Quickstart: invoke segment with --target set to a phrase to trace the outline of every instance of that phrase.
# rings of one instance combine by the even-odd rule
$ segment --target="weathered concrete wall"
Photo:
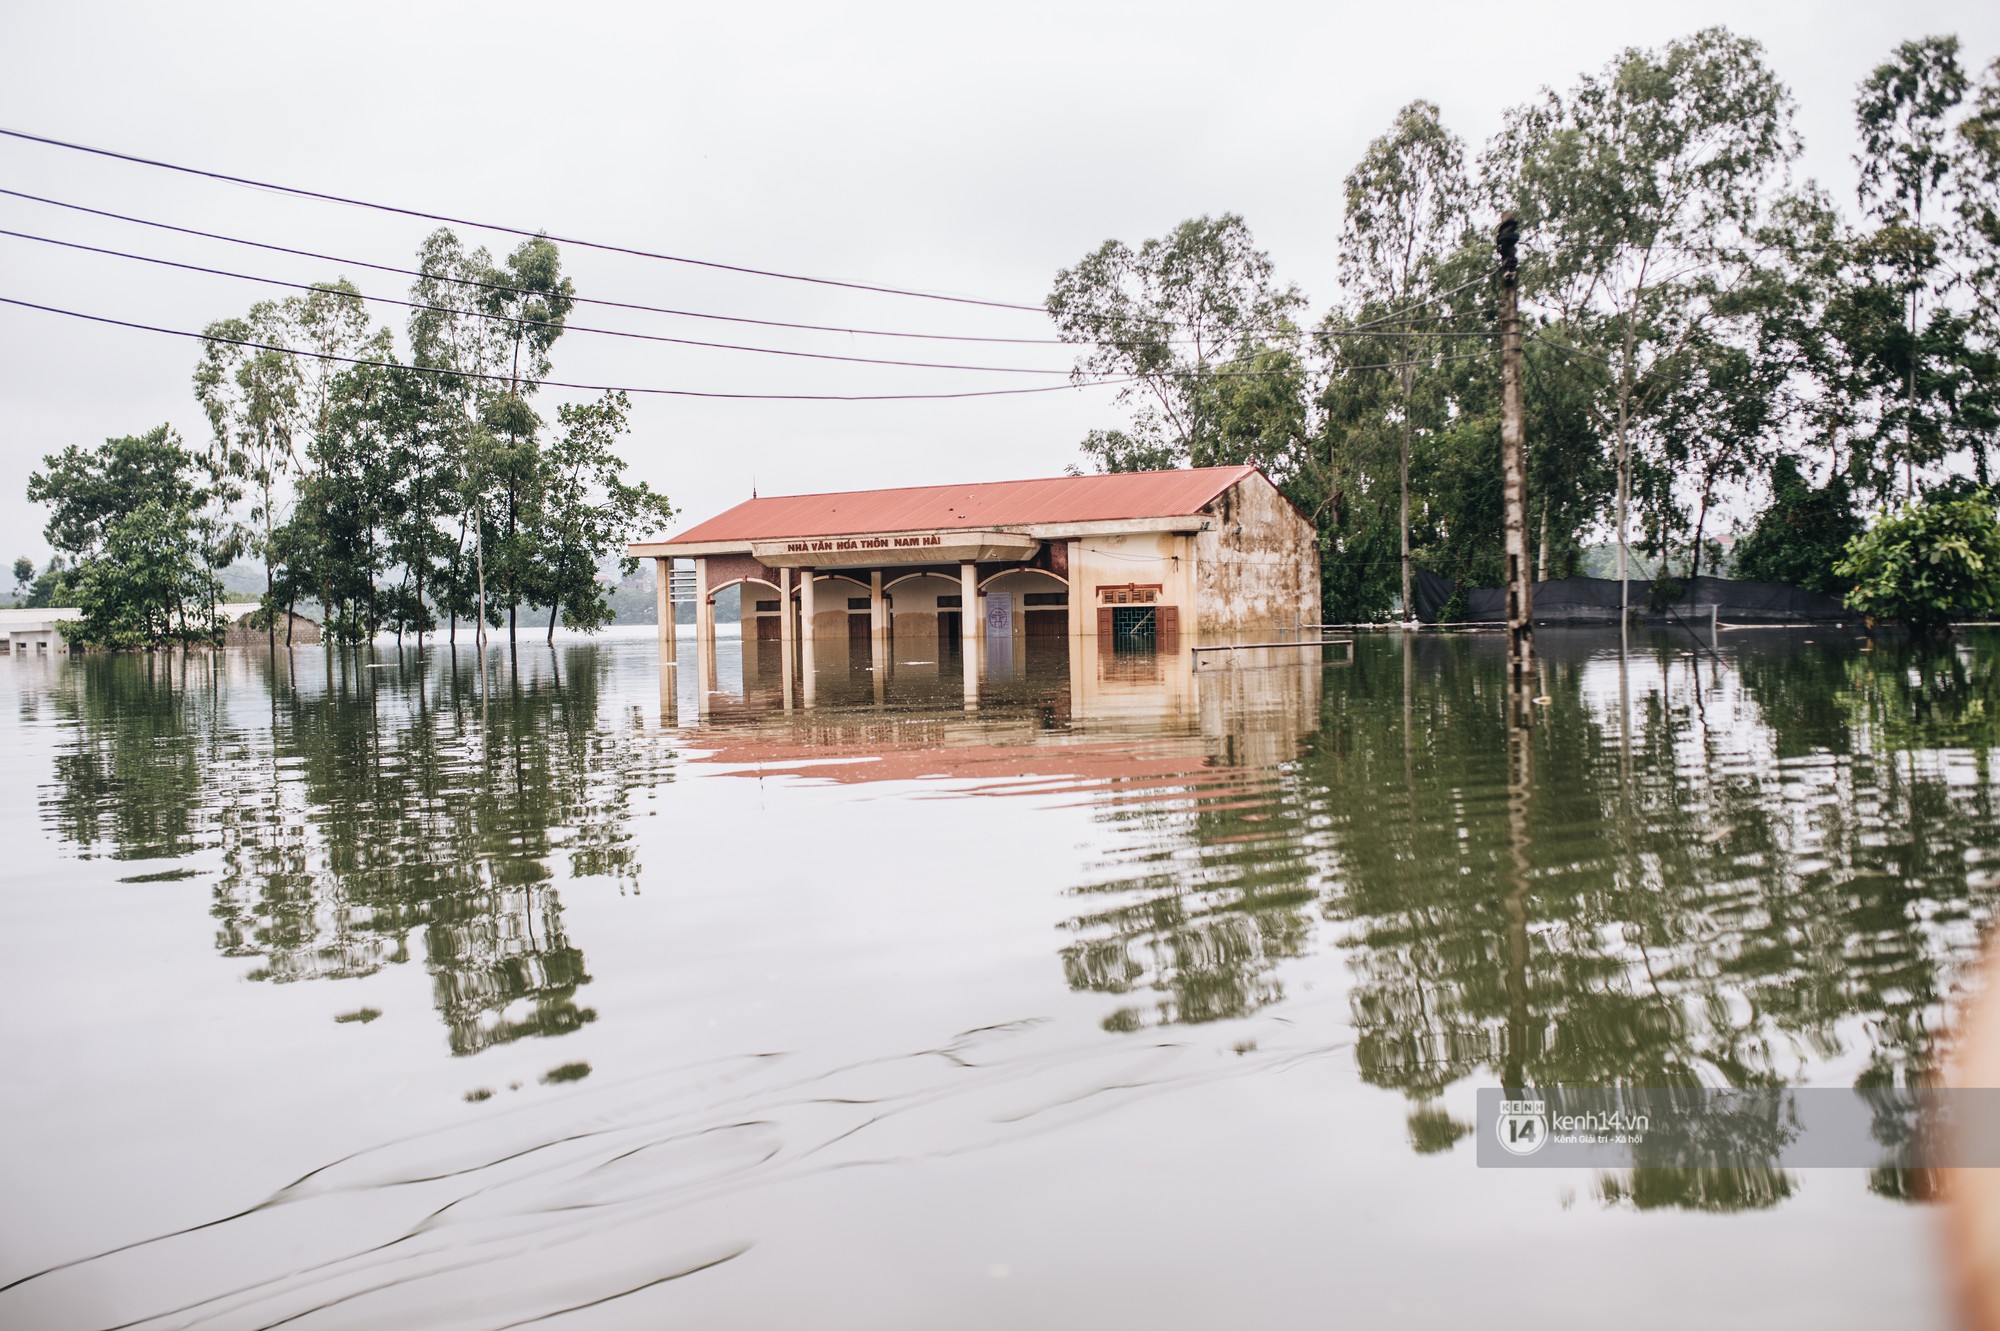
[[[1319,565],[1315,532],[1311,524],[1263,476],[1250,476],[1218,497],[1207,510],[1215,526],[1195,536],[1196,593],[1202,635],[1289,632],[1295,624],[1316,624],[1321,618]]]
[[[1180,533],[1141,533],[1085,537],[1077,542],[1072,569],[1072,595],[1082,609],[1081,632],[1094,637],[1103,588],[1155,584],[1160,586],[1157,604],[1180,608],[1180,633],[1185,637],[1205,631],[1196,592],[1193,539]]]

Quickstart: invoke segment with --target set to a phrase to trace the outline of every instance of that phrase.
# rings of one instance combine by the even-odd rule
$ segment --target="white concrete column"
[[[969,643],[983,636],[983,617],[979,601],[975,563],[962,560],[960,573],[961,591],[961,637],[964,642]]]
[[[878,569],[869,572],[869,663],[874,675],[877,705],[882,702],[884,680],[887,673],[887,631],[888,623],[887,608],[883,589],[884,573]]]
[[[715,675],[715,642],[714,609],[709,597],[709,581],[705,558],[698,557],[694,559],[696,620],[695,627],[697,714],[705,717],[708,713]]]
[[[790,568],[778,570],[780,591],[781,621],[781,656],[783,704],[787,711],[793,707],[794,673],[797,655],[797,642],[792,595],[793,573]]]
[[[780,637],[784,658],[788,667],[794,658],[796,632],[792,594],[793,571],[787,568],[778,570],[780,591],[781,627]]]
[[[815,611],[815,588],[816,574],[813,568],[803,568],[798,571],[801,578],[800,597],[801,637],[805,643],[810,644],[816,641]]]
[[[712,644],[714,636],[713,607],[709,600],[708,575],[705,558],[695,557],[694,562],[694,589],[696,613],[696,642],[698,655],[704,653]]]
[[[672,562],[671,558],[655,558],[656,578],[656,599],[660,656],[663,663],[676,662],[677,638],[671,594]]]

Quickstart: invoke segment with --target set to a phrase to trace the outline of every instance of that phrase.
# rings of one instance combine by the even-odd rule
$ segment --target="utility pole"
[[[1522,694],[1531,678],[1533,665],[1531,566],[1529,560],[1522,383],[1522,337],[1518,303],[1517,219],[1511,212],[1503,217],[1496,236],[1499,256],[1502,393],[1501,444],[1502,459],[1508,667],[1513,693]],[[1523,710],[1517,723],[1526,724],[1526,714]]]
[[[1410,497],[1409,493],[1412,432],[1413,428],[1412,407],[1414,363],[1407,359],[1402,364],[1403,422],[1400,456],[1400,553],[1403,617],[1406,622],[1416,620],[1413,598],[1410,535]]]

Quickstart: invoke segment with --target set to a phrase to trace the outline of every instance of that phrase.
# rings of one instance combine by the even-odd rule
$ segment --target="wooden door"
[[[1033,638],[1064,637],[1068,633],[1068,611],[1064,609],[1030,609],[1025,612],[1026,636]]]

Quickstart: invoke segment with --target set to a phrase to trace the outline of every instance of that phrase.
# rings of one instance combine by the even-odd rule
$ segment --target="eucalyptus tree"
[[[505,392],[488,394],[485,414],[491,445],[481,472],[490,479],[503,508],[498,516],[500,559],[499,580],[505,594],[510,642],[515,637],[517,612],[531,581],[536,552],[525,536],[525,508],[535,501],[535,488],[542,475],[538,418],[526,401],[551,370],[550,349],[561,335],[573,301],[573,285],[562,274],[558,247],[545,236],[536,236],[516,247],[503,266],[488,273],[483,305],[508,351]]]
[[[558,407],[559,431],[539,456],[533,537],[538,567],[533,592],[549,609],[548,637],[551,642],[559,618],[570,627],[592,631],[610,621],[612,611],[596,573],[601,563],[644,530],[663,528],[673,515],[672,505],[643,482],[630,486],[622,480],[623,463],[614,450],[626,429],[630,403],[623,393],[609,393],[595,401]],[[638,562],[626,556],[619,563],[624,573],[634,571]]]
[[[1957,224],[1953,246],[1967,262],[1967,279],[1983,332],[1989,344],[2000,331],[2000,57],[1989,64],[1972,90],[1971,108],[1957,127]]]
[[[1564,339],[1584,354],[1602,354],[1614,372],[1595,412],[1616,442],[1617,486],[1615,512],[1621,585],[1629,575],[1629,521],[1634,436],[1675,377],[1687,339],[1703,330],[1706,298],[1744,258],[1743,239],[1756,224],[1774,178],[1799,150],[1789,93],[1766,66],[1758,43],[1713,27],[1653,51],[1628,48],[1598,74],[1584,76],[1567,95],[1546,90],[1538,101],[1512,111],[1484,159],[1487,192],[1493,204],[1518,211],[1525,239],[1523,283],[1531,298],[1552,309]]]
[[[1953,160],[1950,117],[1965,95],[1968,83],[1958,62],[1959,41],[1954,35],[1905,41],[1861,83],[1854,107],[1861,151],[1856,155],[1860,204],[1880,225],[1868,248],[1868,255],[1904,289],[1907,303],[1906,339],[1897,358],[1903,362],[1902,405],[1883,404],[1883,435],[1899,438],[1907,492],[1914,498],[1917,466],[1941,461],[1946,448],[1939,413],[1920,408],[1920,380],[1929,380],[1927,341],[1950,340],[1951,312],[1944,307],[1944,291],[1953,276],[1940,255],[1942,237],[1932,220],[1949,199]],[[1920,312],[1927,296],[1938,325],[1927,339]]]
[[[510,634],[526,585],[528,552],[521,538],[523,512],[536,471],[539,420],[527,402],[550,369],[549,350],[560,336],[573,301],[572,284],[562,275],[558,247],[544,236],[523,241],[499,267],[484,248],[467,250],[449,229],[439,229],[426,240],[418,256],[421,275],[413,285],[409,333],[416,367],[443,372],[450,380],[454,411],[450,456],[455,479],[458,532],[439,598],[451,615],[453,638],[460,614],[475,613],[482,627],[499,622],[487,595],[489,554],[497,555],[496,580],[504,595]]]
[[[449,228],[440,228],[425,239],[418,254],[419,277],[412,283],[408,335],[415,367],[436,373],[446,386],[443,407],[449,411],[448,465],[452,494],[450,518],[456,518],[456,529],[445,573],[437,588],[437,600],[448,615],[454,644],[459,617],[477,615],[482,639],[489,620],[484,592],[485,458],[489,450],[481,408],[497,383],[504,383],[512,349],[503,326],[490,316],[487,287],[494,267],[485,248],[467,249]]]
[[[1299,338],[1292,318],[1305,302],[1295,286],[1275,284],[1270,256],[1258,249],[1242,217],[1228,214],[1185,220],[1167,236],[1145,240],[1136,248],[1112,239],[1058,275],[1045,304],[1063,341],[1083,347],[1072,377],[1079,384],[1104,377],[1121,381],[1117,401],[1132,412],[1131,431],[1092,431],[1082,446],[1104,471],[1123,471],[1181,464],[1216,451],[1220,391],[1210,379],[1251,377],[1243,362],[1267,350],[1295,348]]]
[[[276,533],[284,569],[283,587],[288,643],[291,635],[291,615],[301,594],[311,595],[332,573],[315,566],[323,548],[321,515],[309,508],[311,497],[326,491],[313,485],[319,458],[338,450],[317,447],[332,431],[352,360],[387,358],[389,341],[386,330],[374,325],[359,290],[345,278],[315,285],[304,295],[287,301],[298,380],[294,406],[292,467],[295,490],[294,513],[302,517]]]
[[[382,585],[393,566],[389,532],[398,516],[401,488],[412,468],[398,429],[399,400],[405,372],[393,363],[389,331],[381,329],[360,358],[368,363],[350,367],[336,380],[325,429],[312,440],[312,466],[300,508],[312,545],[312,573],[322,605],[328,637],[340,641],[365,642],[394,617],[396,607]]]
[[[1403,614],[1411,615],[1410,475],[1412,442],[1418,411],[1415,389],[1420,363],[1437,355],[1438,340],[1419,337],[1436,322],[1436,312],[1405,308],[1435,292],[1438,261],[1464,242],[1469,224],[1470,191],[1463,141],[1443,126],[1436,105],[1420,99],[1399,110],[1388,132],[1374,139],[1345,180],[1345,215],[1341,238],[1341,272],[1347,298],[1361,311],[1392,322],[1391,337],[1374,339],[1374,361],[1394,361],[1400,382],[1399,499],[1399,555]]]

